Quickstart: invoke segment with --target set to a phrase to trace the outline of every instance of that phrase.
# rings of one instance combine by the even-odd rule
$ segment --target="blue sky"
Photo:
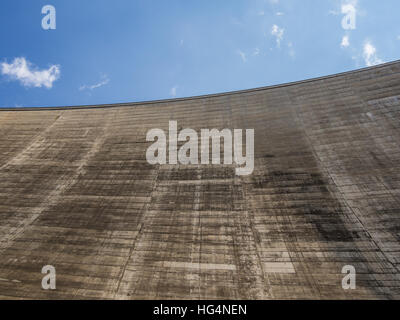
[[[231,1],[157,0],[98,0],[94,1],[72,0],[1,0],[0,5],[0,107],[63,106],[140,101],[207,94],[265,86],[331,74],[400,59],[400,0],[237,0]],[[56,10],[56,30],[42,29],[42,8],[51,4]],[[342,20],[354,12],[355,20],[351,27],[344,25]]]

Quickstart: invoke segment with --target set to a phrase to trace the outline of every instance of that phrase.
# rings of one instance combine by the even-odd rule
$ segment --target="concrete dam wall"
[[[400,299],[400,61],[338,75],[272,87],[199,97],[131,104],[68,108],[5,109],[0,112],[0,297],[10,299],[306,299]],[[169,121],[177,121],[178,129],[254,129],[254,171],[249,175],[235,175],[236,164],[148,164],[146,151],[152,143],[145,140],[147,132],[155,127],[168,131]],[[41,269],[47,265],[55,266],[57,290],[43,290]],[[356,273],[356,289],[343,289],[343,266],[353,266]]]

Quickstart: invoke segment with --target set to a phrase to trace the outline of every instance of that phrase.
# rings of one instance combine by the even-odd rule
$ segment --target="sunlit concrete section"
[[[0,113],[0,297],[8,299],[307,299],[400,299],[400,61],[371,68],[314,80],[266,88],[193,98],[95,107],[4,110]],[[251,175],[237,176],[234,165],[170,165],[151,165],[146,160],[146,151],[153,142],[146,141],[146,133],[155,127],[168,131],[169,121],[176,121],[180,129],[255,129],[254,170]],[[42,268],[47,265],[54,266],[56,273],[56,290],[44,290]],[[347,274],[342,272],[344,266],[353,266],[356,272],[355,289],[345,289],[342,283]]]

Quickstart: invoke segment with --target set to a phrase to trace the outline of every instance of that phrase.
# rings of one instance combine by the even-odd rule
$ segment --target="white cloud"
[[[52,88],[53,83],[60,77],[60,65],[52,65],[47,69],[39,70],[32,64],[23,57],[18,57],[20,58],[15,58],[11,64],[5,62],[1,63],[1,70],[2,74],[8,77],[13,80],[18,80],[23,86],[28,87],[41,87]]]
[[[253,56],[258,56],[260,52],[260,50],[258,47],[254,49]]]
[[[292,58],[294,58],[296,54],[294,49],[293,47],[293,43],[291,42],[288,43],[289,51],[289,56]]]
[[[276,37],[277,46],[280,47],[281,40],[283,39],[284,31],[284,29],[279,27],[280,26],[274,25],[273,26],[271,32],[272,35]]]
[[[366,65],[368,66],[372,66],[383,63],[383,60],[379,59],[377,55],[377,51],[376,49],[370,41],[366,41],[364,45],[363,51],[363,55],[365,62]]]
[[[237,50],[237,52],[240,56],[243,62],[247,62],[247,58],[245,53],[240,50]]]
[[[171,87],[170,94],[172,97],[176,97],[177,93],[177,90],[178,86],[174,86],[172,89]]]
[[[82,91],[87,89],[88,90],[93,90],[97,88],[101,87],[109,83],[110,81],[107,75],[103,74],[101,77],[101,81],[95,84],[91,85],[84,85],[80,86],[79,90]]]
[[[278,16],[282,16],[285,14],[282,12],[277,12],[276,15]]]
[[[341,44],[341,47],[344,48],[349,47],[350,43],[349,38],[350,37],[346,35],[344,36],[343,36]]]

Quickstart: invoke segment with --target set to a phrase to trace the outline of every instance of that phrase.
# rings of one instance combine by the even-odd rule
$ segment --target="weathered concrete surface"
[[[72,298],[143,299],[164,298],[206,299],[349,298],[400,298],[400,62],[364,70],[295,84],[206,97],[100,108],[0,111],[0,294],[2,298],[38,298],[63,299]],[[168,129],[168,120],[177,120],[180,128],[255,128],[255,170],[252,176],[237,177],[232,166],[150,166],[145,159],[147,131],[152,128]],[[57,272],[57,291],[45,291],[41,287],[43,265],[54,265]],[[342,266],[351,264],[357,269],[357,290],[342,290]]]

